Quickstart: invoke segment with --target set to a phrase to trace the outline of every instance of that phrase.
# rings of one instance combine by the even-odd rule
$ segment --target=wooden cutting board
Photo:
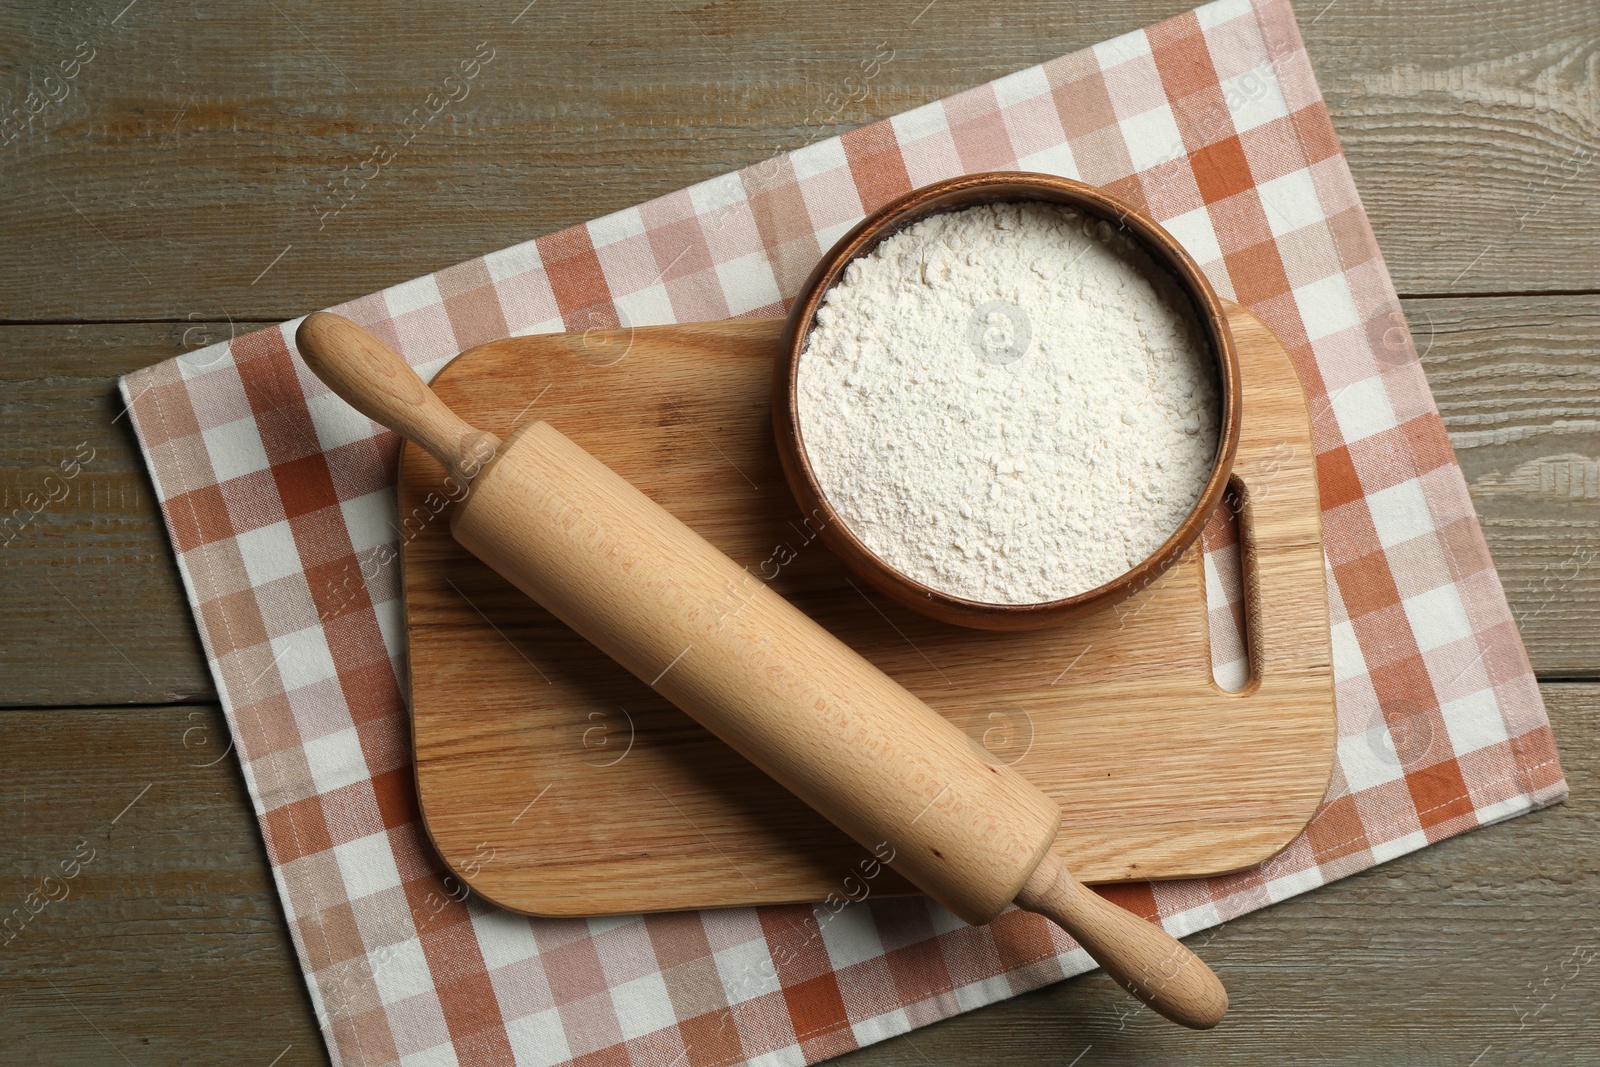
[[[462,353],[432,385],[468,422],[502,436],[526,416],[546,419],[780,592],[1059,801],[1067,814],[1055,849],[1085,882],[1187,877],[1235,871],[1264,861],[1297,837],[1326,793],[1336,726],[1319,509],[1307,406],[1295,371],[1277,340],[1246,310],[1229,308],[1242,366],[1244,424],[1234,474],[1241,493],[1253,681],[1240,693],[1224,693],[1212,682],[1199,546],[1139,595],[1064,628],[1022,634],[973,631],[936,622],[896,606],[854,579],[818,540],[787,489],[773,446],[768,396],[782,321],[753,320],[505,339]],[[865,851],[458,546],[448,533],[444,470],[410,444],[402,455],[399,500],[417,783],[425,822],[443,858],[472,890],[502,907],[540,915],[572,916],[833,899],[856,894]],[[875,896],[913,891],[887,868],[869,886]]]

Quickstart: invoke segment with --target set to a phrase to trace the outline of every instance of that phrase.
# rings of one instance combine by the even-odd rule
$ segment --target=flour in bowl
[[[1160,548],[1193,509],[1214,466],[1220,425],[1217,372],[1202,323],[1179,283],[1117,227],[1067,206],[1017,201],[934,215],[893,234],[849,266],[821,304],[797,368],[798,423],[805,451],[825,498],[857,539],[896,571],[946,594],[985,603],[1038,604],[1086,592],[1124,574]]]

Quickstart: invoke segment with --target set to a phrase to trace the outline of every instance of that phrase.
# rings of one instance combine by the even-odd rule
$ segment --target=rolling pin
[[[524,421],[502,441],[457,417],[390,348],[358,325],[326,312],[305,318],[296,335],[299,351],[314,373],[357,410],[424,448],[467,490],[449,517],[452,534],[463,546],[868,849],[891,846],[899,873],[969,924],[987,924],[1013,902],[1062,926],[1124,988],[1173,1022],[1200,1029],[1214,1026],[1227,1010],[1227,992],[1205,964],[1159,927],[1107,902],[1077,881],[1051,849],[1063,815],[1058,805],[1019,774],[990,760],[965,734],[602,463],[542,420]]]

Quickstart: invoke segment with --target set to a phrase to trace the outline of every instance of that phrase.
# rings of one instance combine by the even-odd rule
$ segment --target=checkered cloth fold
[[[1221,2],[622,212],[397,285],[337,309],[373,329],[427,376],[466,347],[507,335],[782,313],[821,252],[865,214],[906,189],[969,171],[1020,169],[1077,177],[1142,206],[1189,248],[1219,292],[1259,314],[1288,346],[1314,406],[1340,719],[1337,763],[1327,801],[1299,840],[1262,868],[1229,877],[1108,889],[1116,901],[1186,935],[1454,834],[1558,801],[1566,792],[1539,692],[1287,3]],[[827,919],[804,905],[575,921],[526,919],[464,896],[430,849],[415,807],[404,695],[402,613],[396,568],[364,566],[395,543],[395,438],[334,398],[293,354],[293,321],[130,374],[122,383],[256,809],[298,954],[334,1060],[340,1064],[509,1063],[793,1064],[813,1061],[1090,969],[1090,959],[1044,920],[1013,910],[985,928],[968,928],[922,898],[867,902]],[[1208,555],[1213,623],[1230,628],[1228,528],[1213,525]],[[1219,672],[1239,671],[1238,639],[1218,639]],[[370,575],[350,603],[350,568]]]

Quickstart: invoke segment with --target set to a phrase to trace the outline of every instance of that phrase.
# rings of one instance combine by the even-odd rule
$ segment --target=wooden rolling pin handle
[[[450,410],[398,354],[358,324],[332,313],[320,312],[308,316],[296,331],[296,347],[311,370],[339,396],[367,417],[397,431],[433,455],[459,483],[466,486],[495,454],[501,442],[494,435],[472,427]]]
[[[1074,879],[1061,859],[1050,852],[1029,877],[1016,901],[1019,907],[1045,916],[1070,933],[1119,985],[1167,1019],[1194,1029],[1210,1029],[1220,1021],[1229,1007],[1226,989],[1206,964],[1158,925],[1150,923],[1102,898]]]

